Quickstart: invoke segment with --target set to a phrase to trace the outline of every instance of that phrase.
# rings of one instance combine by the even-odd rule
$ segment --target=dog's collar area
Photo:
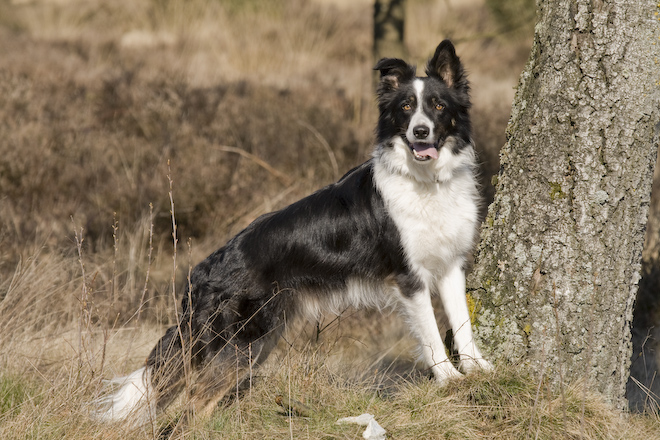
[[[425,143],[417,142],[415,143],[409,143],[408,145],[413,156],[415,160],[422,162],[431,160],[432,159],[438,159],[438,143]]]

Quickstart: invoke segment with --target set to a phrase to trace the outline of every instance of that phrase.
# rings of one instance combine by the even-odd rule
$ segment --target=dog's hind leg
[[[264,360],[277,343],[284,330],[284,316],[291,316],[294,312],[289,309],[289,293],[262,291],[255,289],[252,294],[245,292],[237,293],[224,300],[218,300],[220,294],[206,295],[210,300],[207,308],[198,305],[190,320],[190,327],[195,329],[194,338],[189,340],[191,350],[185,350],[191,357],[191,369],[188,408],[180,423],[186,424],[192,418],[204,418],[209,416],[221,400],[239,385],[245,376],[250,366]],[[163,380],[163,389],[173,386],[174,382]],[[188,322],[182,318],[181,329],[188,328]]]
[[[208,418],[216,408],[219,402],[234,391],[238,391],[240,385],[246,377],[251,367],[258,365],[260,361],[265,360],[270,352],[275,346],[282,332],[278,329],[255,341],[249,342],[241,339],[239,334],[234,345],[228,344],[212,359],[200,368],[197,376],[192,387],[188,412],[196,418]]]
[[[191,360],[190,348],[182,349],[189,346],[189,336],[190,332],[188,326],[183,324],[169,328],[153,349],[147,360],[147,367],[151,373],[151,378],[156,394],[156,407],[160,411],[166,408],[182,390],[185,384],[185,372],[190,370]]]
[[[239,386],[247,372],[247,368],[244,361],[242,360],[243,354],[236,353],[236,356],[226,356],[229,358],[222,361],[216,361],[204,367],[200,374],[195,380],[191,393],[188,412],[197,419],[207,419],[217,407],[219,402],[234,391],[238,390]]]
[[[222,361],[216,361],[203,367],[198,376],[196,377],[190,393],[190,399],[188,403],[187,416],[191,419],[200,420],[204,420],[210,417],[220,401],[232,391],[236,389],[244,373],[245,368],[241,365],[240,361],[229,359]]]

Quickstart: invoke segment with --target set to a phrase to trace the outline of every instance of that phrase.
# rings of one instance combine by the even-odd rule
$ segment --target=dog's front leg
[[[450,380],[463,377],[452,364],[447,355],[435,318],[431,301],[430,293],[427,289],[414,293],[411,297],[404,297],[402,301],[404,313],[413,333],[419,341],[424,361],[429,365],[437,381],[443,385]]]
[[[455,265],[440,282],[439,289],[444,308],[451,327],[453,332],[454,343],[460,356],[460,367],[463,372],[468,373],[479,369],[489,371],[493,369],[492,365],[484,359],[474,340],[465,293],[465,277],[464,272],[460,265]]]

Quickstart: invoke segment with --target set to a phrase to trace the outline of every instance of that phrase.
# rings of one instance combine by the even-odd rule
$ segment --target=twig
[[[250,342],[248,346],[248,355],[249,375],[249,395],[251,398],[252,392],[252,384],[253,374],[252,353],[252,343]]]
[[[240,404],[240,398],[239,393],[240,389],[239,384],[240,386],[240,372],[239,353],[238,346],[236,343],[234,346],[235,350],[236,362],[236,406],[237,420],[240,426],[241,423]]]
[[[172,286],[172,297],[174,305],[175,318],[177,323],[177,330],[181,343],[184,373],[187,392],[190,392],[190,373],[186,353],[186,344],[183,335],[179,318],[179,313],[176,295],[176,281],[177,259],[177,245],[178,241],[177,232],[177,227],[175,215],[175,210],[173,196],[173,181],[171,177],[170,159],[167,163],[168,170],[167,177],[169,185],[169,190],[170,208],[172,224],[173,252]]]
[[[188,245],[188,266],[187,283],[188,283],[186,291],[187,291],[188,311],[188,325],[189,347],[191,348],[190,355],[192,357],[193,338],[192,325],[193,312],[192,314],[192,271],[193,267],[192,262],[192,238],[189,238],[187,243]],[[191,363],[191,358],[187,360]]]
[[[175,292],[176,288],[176,273],[177,265],[176,263],[177,247],[178,240],[177,235],[177,226],[175,216],[175,212],[173,196],[173,181],[171,177],[171,172],[170,161],[168,160],[167,164],[168,170],[167,177],[169,185],[169,191],[170,209],[172,225],[173,251],[173,262],[172,285],[172,296],[173,294],[175,312],[178,316],[177,304]]]
[[[117,279],[117,275],[116,264],[118,252],[118,222],[116,218],[116,212],[113,212],[113,223],[112,227],[113,231],[113,256],[112,271],[111,288],[112,304],[111,309],[115,312],[116,305],[118,300],[117,295],[116,283]]]
[[[83,227],[81,226],[79,232],[78,230],[72,216],[71,220],[74,226],[74,234],[79,263],[81,268],[82,288],[80,304],[80,310],[78,334],[78,355],[79,359],[78,372],[79,376],[82,370],[83,356],[83,330],[84,316],[87,309],[88,292],[85,268],[82,253],[82,244],[84,240],[83,235]]]
[[[150,270],[152,262],[153,240],[153,203],[149,203],[149,240],[148,259],[148,263],[146,271],[145,279],[145,283],[143,289],[140,301],[136,318],[136,326],[139,322],[143,307],[149,282],[150,274]]]
[[[329,157],[333,170],[333,176],[336,180],[339,176],[339,170],[337,162],[335,155],[326,139],[322,136],[318,130],[314,127],[308,123],[301,120],[297,120],[298,124],[308,129],[317,139],[325,150]]]
[[[137,311],[136,311],[134,315],[136,319],[135,322],[135,328],[139,327],[139,324],[142,311],[144,307],[146,294],[147,293],[150,276],[150,270],[152,262],[153,238],[153,205],[151,202],[149,205],[150,210],[149,221],[150,226],[149,229],[149,238],[148,261],[145,278],[145,281]],[[133,333],[132,337],[130,338],[126,352],[130,354],[133,343],[135,339],[136,333]],[[128,361],[128,356],[126,360]]]
[[[104,369],[106,357],[106,350],[109,337],[108,329],[104,327],[103,332],[103,339],[102,350],[101,361],[99,371],[99,376],[102,377]]]
[[[645,406],[648,407],[651,413],[657,415],[655,416],[660,416],[660,396],[656,395],[650,388],[643,384],[635,377],[631,376],[631,380],[639,387],[642,392],[646,394],[647,398],[645,401]],[[653,378],[655,380],[655,372]]]
[[[269,172],[282,182],[286,187],[292,183],[292,179],[285,174],[279,171],[257,156],[244,150],[235,147],[227,146],[218,146],[217,149],[224,152],[235,153],[254,162]]]
[[[292,395],[291,390],[291,358],[290,360],[291,352],[291,347],[288,347],[287,352],[287,375],[288,397],[290,400]],[[290,411],[288,415],[289,421],[289,426],[290,436],[291,440],[294,440],[293,433],[293,423],[292,414]],[[286,330],[287,322],[286,313],[284,313],[284,324]]]

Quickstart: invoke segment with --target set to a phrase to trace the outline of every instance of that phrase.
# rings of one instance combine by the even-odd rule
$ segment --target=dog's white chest
[[[478,213],[477,208],[477,194],[474,179],[471,175],[465,174],[443,183],[421,183],[402,176],[383,173],[376,180],[389,213],[398,228],[405,253],[414,269],[423,269],[436,278],[442,276],[449,268],[458,263],[462,263],[467,253],[471,250],[474,241]]]

